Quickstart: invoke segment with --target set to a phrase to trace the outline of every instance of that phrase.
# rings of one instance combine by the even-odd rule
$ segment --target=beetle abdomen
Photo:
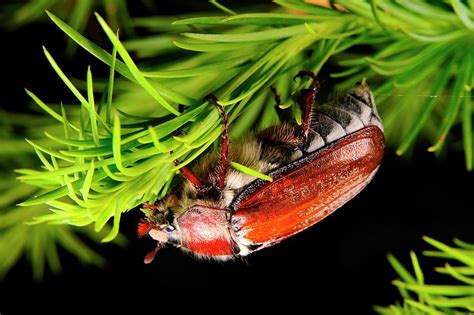
[[[313,109],[311,121],[310,141],[307,146],[306,152],[313,152],[331,143],[363,128],[372,125],[376,126],[383,131],[383,126],[379,116],[370,90],[364,85],[352,89],[349,93],[342,96],[335,101],[320,105],[316,105]]]

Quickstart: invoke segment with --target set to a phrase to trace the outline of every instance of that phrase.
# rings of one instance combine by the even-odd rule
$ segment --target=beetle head
[[[137,233],[139,237],[142,237],[148,235],[157,241],[157,246],[150,252],[146,255],[144,260],[147,264],[152,262],[158,250],[168,243],[178,245],[182,243],[180,230],[177,228],[177,224],[174,222],[173,212],[163,207],[163,205],[159,205],[145,204],[143,208],[146,218],[141,220],[138,226]]]

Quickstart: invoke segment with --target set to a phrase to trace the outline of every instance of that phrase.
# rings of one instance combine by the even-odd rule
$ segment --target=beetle
[[[333,101],[322,105],[315,104],[320,83],[312,72],[303,69],[296,76],[311,78],[311,87],[300,92],[299,102],[302,112],[302,125],[289,122],[267,128],[233,145],[229,146],[227,114],[213,96],[207,97],[220,111],[224,124],[220,156],[209,154],[201,159],[192,169],[185,166],[179,169],[183,178],[165,198],[157,203],[143,205],[147,217],[139,222],[138,233],[140,237],[147,235],[157,241],[157,245],[145,258],[145,263],[150,263],[160,248],[167,244],[171,244],[200,258],[224,260],[245,256],[256,251],[276,244],[312,226],[326,217],[359,193],[371,180],[378,169],[384,153],[384,137],[383,128],[370,88],[364,81]],[[269,182],[228,167],[230,159],[272,177],[273,181]]]

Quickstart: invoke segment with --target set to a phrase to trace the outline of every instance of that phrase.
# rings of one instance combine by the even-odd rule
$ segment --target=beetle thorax
[[[194,254],[204,258],[211,257],[225,260],[233,257],[235,247],[232,238],[229,225],[229,214],[227,210],[215,208],[203,205],[194,205],[177,218],[177,225],[181,232],[182,240],[182,248]]]

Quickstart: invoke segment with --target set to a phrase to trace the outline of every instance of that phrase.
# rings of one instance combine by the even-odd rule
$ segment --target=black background
[[[112,307],[117,301],[135,303],[137,310],[160,312],[162,304],[170,300],[165,295],[174,294],[184,303],[173,305],[183,307],[190,296],[204,292],[193,288],[207,288],[220,291],[227,297],[219,300],[233,310],[245,309],[249,301],[275,307],[283,303],[290,303],[295,307],[309,307],[315,314],[366,314],[372,312],[373,305],[387,305],[400,298],[390,282],[396,277],[386,259],[386,254],[391,251],[408,266],[410,249],[418,251],[430,248],[420,237],[426,235],[448,243],[454,237],[474,242],[471,226],[473,221],[472,178],[464,169],[463,154],[452,151],[444,159],[436,159],[420,145],[410,160],[395,156],[392,149],[388,149],[380,170],[370,185],[355,198],[321,223],[273,247],[254,254],[243,260],[225,263],[199,261],[172,248],[162,250],[152,265],[143,265],[143,256],[155,244],[150,240],[138,240],[135,235],[136,224],[140,216],[140,211],[132,211],[122,217],[121,231],[132,240],[125,249],[104,245],[99,250],[109,261],[104,269],[80,265],[70,254],[62,252],[64,271],[58,276],[47,273],[43,282],[32,282],[29,264],[23,260],[0,284],[0,314],[26,313],[26,309],[65,311],[54,302],[58,300],[69,301],[68,309],[74,309],[78,305],[86,306],[92,297]],[[41,45],[46,45],[66,72],[84,77],[87,64],[95,62],[85,53],[79,52],[72,62],[63,57],[64,41],[61,33],[52,23],[28,26],[13,32],[1,31],[2,82],[0,96],[0,107],[21,112],[28,100],[22,88],[28,87],[50,101],[67,100],[70,96],[47,62],[42,52]],[[435,260],[419,257],[427,272],[427,282],[439,281],[443,283],[444,278],[431,271]],[[179,8],[163,7],[161,13],[172,14],[194,9],[189,3]],[[217,294],[212,293],[198,305],[212,307]],[[292,299],[290,293],[301,293],[304,297]],[[267,294],[286,298],[268,299]],[[136,14],[145,14],[137,6]],[[97,68],[106,74],[107,68]],[[141,298],[135,298],[137,292]]]

